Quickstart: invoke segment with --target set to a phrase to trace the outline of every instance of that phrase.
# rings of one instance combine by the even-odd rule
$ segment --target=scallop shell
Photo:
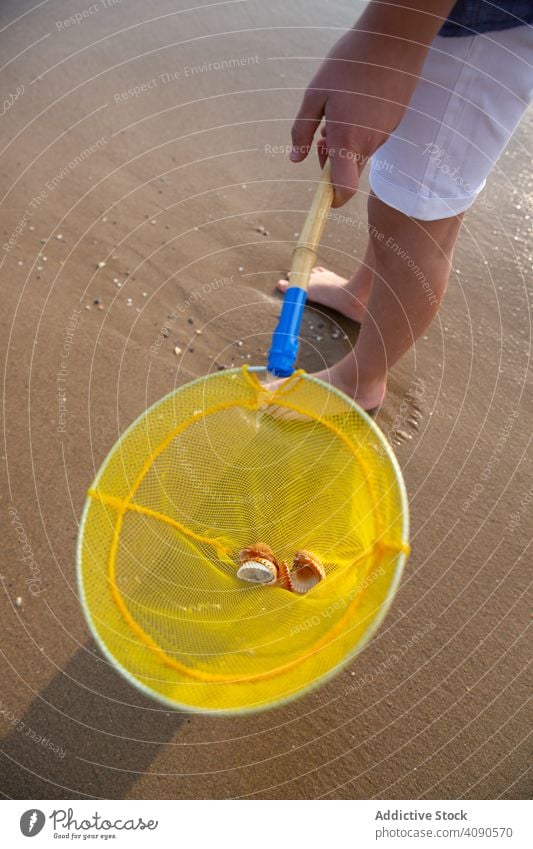
[[[289,591],[293,589],[290,573],[285,561],[278,562],[272,549],[264,543],[257,543],[243,549],[238,553],[241,564],[237,572],[237,577],[250,582],[280,587]]]
[[[257,558],[244,561],[239,568],[237,572],[237,577],[248,582],[263,584],[272,584],[277,582],[278,574],[278,567],[270,561],[264,558]]]
[[[295,553],[290,575],[293,590],[297,593],[304,594],[325,578],[325,571],[323,566],[316,556],[307,551],[302,550]]]
[[[277,585],[282,588],[291,591],[293,590],[293,586],[289,570],[284,560],[279,565],[278,570],[278,574]]]
[[[250,560],[261,560],[265,559],[275,565],[278,565],[273,550],[268,545],[261,543],[257,543],[242,549],[239,553],[239,558],[242,564],[243,563]]]

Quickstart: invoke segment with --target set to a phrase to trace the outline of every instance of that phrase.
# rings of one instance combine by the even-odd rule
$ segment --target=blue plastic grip
[[[279,377],[289,377],[294,371],[299,345],[299,332],[304,310],[307,294],[305,290],[298,287],[291,287],[286,290],[281,313],[277,326],[273,334],[268,359],[268,371]]]

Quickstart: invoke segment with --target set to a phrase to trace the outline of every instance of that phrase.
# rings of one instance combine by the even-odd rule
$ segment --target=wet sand
[[[142,697],[108,666],[91,640],[80,611],[75,580],[75,541],[86,489],[103,459],[123,429],[150,404],[173,388],[222,365],[262,363],[280,302],[273,285],[287,264],[311,197],[316,162],[294,168],[282,152],[301,93],[320,57],[357,12],[352,4],[231,2],[184,12],[191,3],[96,2],[79,23],[64,23],[76,10],[69,4],[7,0],[1,6],[3,131],[0,164],[2,200],[1,323],[5,368],[4,396],[2,612],[2,794],[17,798],[523,798],[529,796],[526,710],[529,544],[533,506],[528,450],[533,409],[526,387],[530,338],[532,179],[529,169],[533,119],[528,115],[463,228],[446,303],[428,334],[391,375],[389,394],[377,420],[395,447],[410,495],[413,552],[395,603],[377,637],[346,670],[320,690],[284,708],[257,716],[219,719],[175,714]],[[309,307],[304,323],[301,363],[309,372],[340,358],[357,330],[334,314]],[[354,223],[329,222],[320,262],[348,275],[364,252],[366,186],[346,210]],[[171,313],[179,315],[164,339],[158,333]]]

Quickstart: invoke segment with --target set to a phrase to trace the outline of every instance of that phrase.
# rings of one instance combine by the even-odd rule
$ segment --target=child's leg
[[[372,194],[368,206],[369,228],[374,258],[374,280],[360,333],[354,350],[331,368],[317,374],[357,400],[366,409],[377,407],[382,401],[386,390],[387,372],[414,343],[430,324],[438,309],[447,286],[454,245],[461,225],[462,215],[431,221],[422,221],[411,218],[385,204]]]
[[[435,38],[411,101],[400,124],[372,159],[369,180],[374,195],[369,199],[369,221],[373,255],[366,267],[375,269],[373,275],[361,269],[350,282],[319,272],[311,282],[309,297],[364,321],[353,353],[319,375],[355,397],[367,410],[380,404],[385,391],[387,370],[409,349],[433,319],[447,285],[453,248],[464,212],[472,205],[530,102],[533,94],[533,28],[519,25],[509,30],[461,38]],[[370,290],[366,311],[353,315],[354,305],[363,306]],[[352,305],[352,314],[344,307]]]

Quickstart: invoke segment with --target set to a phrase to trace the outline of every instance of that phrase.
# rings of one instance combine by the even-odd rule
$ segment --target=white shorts
[[[487,176],[507,144],[533,97],[533,27],[522,25],[511,29],[468,37],[435,38],[428,54],[420,79],[404,116],[398,127],[372,158],[369,177],[371,189],[384,203],[416,219],[433,220],[454,216],[469,208],[485,185]]]

